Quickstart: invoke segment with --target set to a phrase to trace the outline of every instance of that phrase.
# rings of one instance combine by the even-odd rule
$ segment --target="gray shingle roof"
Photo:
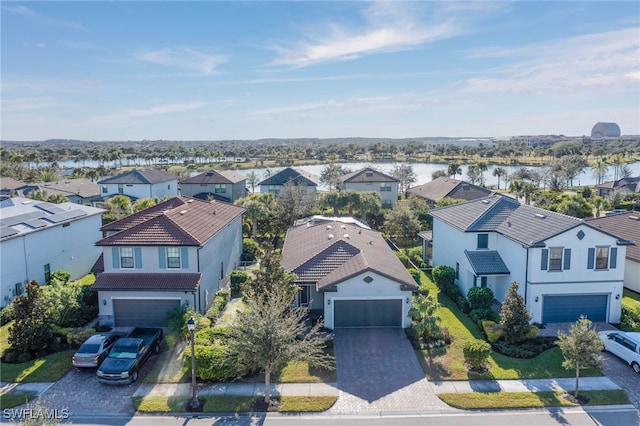
[[[375,182],[399,182],[399,180],[393,177],[383,173],[371,168],[364,168],[364,169],[344,175],[340,177],[341,182],[346,183],[352,183]]]
[[[231,171],[218,171],[213,169],[181,181],[180,184],[231,184],[240,182],[247,179],[244,175]]]
[[[179,179],[176,176],[168,172],[162,170],[152,169],[139,170],[135,169],[112,177],[109,177],[98,182],[100,184],[152,184],[170,181]]]
[[[485,275],[508,275],[511,273],[497,251],[489,250],[483,250],[471,251],[465,250],[465,254],[470,263],[475,275],[480,276]]]
[[[319,182],[319,178],[313,174],[300,169],[288,167],[264,180],[259,183],[260,186],[265,185],[284,185],[291,182],[297,185],[313,186],[317,186]]]

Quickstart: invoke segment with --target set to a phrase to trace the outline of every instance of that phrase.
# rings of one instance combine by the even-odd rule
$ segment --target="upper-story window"
[[[562,269],[563,251],[563,247],[553,247],[549,249],[549,265],[548,270],[553,271],[561,271]]]
[[[106,194],[108,191],[108,186],[105,184],[103,184],[102,187],[102,193]]]
[[[391,185],[387,183],[381,183],[380,186],[380,191],[383,192],[391,192]]]
[[[123,189],[123,184],[118,184],[118,192],[119,194],[123,194],[124,190]]]
[[[550,247],[550,248],[542,250],[541,266],[541,270],[556,271],[565,271],[570,269],[571,261],[571,249],[562,247]]]
[[[134,258],[134,253],[133,248],[129,247],[121,247],[120,250],[120,268],[128,268],[132,269],[135,267]]]
[[[596,270],[603,269],[609,269],[609,247],[596,247],[596,257],[595,268]]]
[[[180,255],[181,251],[179,247],[167,247],[167,267],[170,268],[181,268],[181,259]]]
[[[596,246],[598,247],[588,249],[588,256],[587,267],[588,269],[601,270],[615,269],[617,262],[617,247],[601,246]]]
[[[478,234],[477,237],[477,249],[487,249],[488,247],[488,234]]]
[[[215,184],[215,193],[226,193],[226,184]]]

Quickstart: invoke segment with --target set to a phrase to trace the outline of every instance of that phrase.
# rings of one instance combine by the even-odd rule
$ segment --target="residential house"
[[[344,175],[340,177],[342,190],[349,190],[359,192],[367,192],[372,191],[380,194],[383,207],[393,208],[397,205],[398,195],[399,180],[393,177],[378,171],[371,168],[365,168],[365,169]]]
[[[133,201],[142,198],[156,198],[161,199],[178,195],[178,178],[172,174],[162,170],[152,169],[139,170],[135,169],[112,177],[105,178],[97,183],[101,186],[101,196],[105,199],[119,194],[128,196]]]
[[[624,195],[631,193],[640,193],[640,176],[635,177],[631,177],[623,178],[618,180],[605,182],[601,184],[597,185],[598,195],[605,197],[611,193],[617,191]]]
[[[99,304],[99,320],[101,324],[116,326],[162,326],[167,312],[181,305],[190,305],[199,312],[205,312],[219,289],[227,286],[230,274],[239,264],[242,250],[242,215],[245,209],[228,203],[216,201],[206,201],[179,196],[168,200],[103,227],[106,237],[96,242],[97,246],[102,248],[104,272],[99,273],[92,288],[98,292]]]
[[[68,198],[70,202],[77,204],[82,204],[93,205],[101,198],[100,185],[86,178],[80,178],[76,179],[68,179],[51,182],[42,182],[25,185],[19,189],[25,197],[32,191],[40,190],[45,192],[48,196],[60,194]]]
[[[627,240],[635,242],[635,244],[627,247],[625,261],[624,286],[629,289],[640,293],[640,212],[630,212],[628,213],[618,214],[587,219],[588,223],[613,234],[618,235]]]
[[[0,177],[0,195],[11,197],[20,195],[17,190],[25,184],[10,177]]]
[[[258,184],[261,193],[272,193],[277,196],[285,184],[291,183],[297,186],[302,186],[306,187],[307,195],[311,197],[315,195],[319,180],[318,176],[300,169],[288,167],[262,181]]]
[[[322,313],[325,326],[330,329],[345,327],[408,327],[412,324],[407,312],[411,307],[412,292],[418,289],[417,284],[380,234],[351,218],[315,218],[299,222],[288,230],[284,243],[281,263],[284,268],[297,276],[295,283],[301,287],[296,303]]]
[[[184,180],[180,181],[180,195],[203,199],[203,200],[212,199],[233,203],[239,199],[247,196],[246,181],[246,177],[233,171],[223,170],[219,171],[213,170],[208,171],[197,175]]]
[[[102,251],[93,244],[101,237],[100,230],[104,210],[92,207],[67,202],[59,204],[53,204],[20,197],[15,197],[0,201],[0,260],[1,264],[0,275],[0,306],[5,306],[24,291],[24,284],[34,279],[41,284],[46,284],[55,270],[64,270],[70,273],[73,280],[88,273]]]
[[[433,208],[437,202],[446,197],[461,200],[472,200],[487,196],[493,192],[488,189],[464,181],[458,180],[448,177],[438,177],[436,179],[424,184],[413,187],[407,190],[407,196],[412,195],[422,198],[426,200],[430,208]]]
[[[511,198],[495,195],[483,198],[432,210],[433,224],[433,265],[446,265],[455,268],[455,282],[465,296],[471,287],[478,286],[491,288],[498,302],[503,302],[511,282],[517,282],[533,321],[538,323],[573,322],[585,314],[590,320],[617,323],[620,319],[626,249],[632,242],[580,219],[521,204]]]

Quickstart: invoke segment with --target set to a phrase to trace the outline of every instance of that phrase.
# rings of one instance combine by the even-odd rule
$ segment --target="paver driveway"
[[[329,411],[335,413],[359,413],[370,412],[385,413],[409,411],[429,411],[451,408],[438,399],[425,377],[414,351],[402,329],[398,328],[363,328],[361,329],[337,329],[334,335],[334,353],[336,358],[337,384],[340,391],[338,401]]]

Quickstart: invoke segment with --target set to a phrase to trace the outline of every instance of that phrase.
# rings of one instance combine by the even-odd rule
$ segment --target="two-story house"
[[[261,193],[272,193],[277,196],[286,184],[292,184],[298,186],[306,187],[307,196],[314,197],[319,183],[319,177],[313,174],[300,169],[288,167],[265,179],[258,184]]]
[[[58,194],[66,197],[71,202],[77,204],[84,204],[93,205],[101,196],[101,192],[100,185],[85,178],[80,178],[76,179],[66,179],[58,181],[34,183],[25,185],[19,189],[26,197],[32,191],[40,190],[45,192],[49,196]]]
[[[205,200],[212,199],[233,203],[239,199],[247,196],[246,179],[244,175],[228,170],[210,170],[184,180],[180,181],[180,195],[192,197]]]
[[[0,306],[4,307],[23,292],[25,283],[34,280],[41,284],[46,284],[55,270],[63,270],[70,273],[72,279],[76,279],[90,272],[92,266],[102,251],[93,244],[101,237],[100,228],[104,210],[92,207],[67,202],[59,204],[53,204],[20,197],[15,197],[0,201]]]
[[[99,303],[99,320],[101,324],[116,326],[162,326],[167,312],[181,305],[189,305],[199,312],[205,312],[220,288],[227,286],[230,273],[239,265],[242,248],[242,220],[243,208],[219,201],[206,201],[184,197],[175,197],[103,227],[106,237],[95,243],[103,250],[102,260],[105,270],[98,275],[92,289],[98,291]]]
[[[633,243],[579,219],[521,204],[512,199],[498,195],[493,195],[479,199],[433,210],[433,266],[446,265],[455,268],[455,281],[464,295],[473,286],[489,287],[498,301],[503,302],[510,283],[517,282],[533,321],[539,323],[574,322],[583,314],[593,321],[617,323],[620,319],[626,248]]]
[[[412,195],[422,198],[427,202],[430,208],[433,208],[437,202],[446,197],[461,200],[472,200],[490,195],[492,191],[487,189],[464,181],[458,180],[448,177],[439,177],[424,184],[413,187],[407,190],[407,196]]]
[[[619,191],[621,193],[625,195],[631,193],[640,193],[640,176],[635,177],[628,177],[613,181],[608,181],[601,184],[597,185],[598,195],[605,197],[615,191]]]
[[[379,193],[381,198],[382,206],[388,208],[393,208],[397,205],[398,195],[399,180],[376,170],[371,168],[365,168],[365,169],[344,175],[340,177],[342,190],[349,190],[357,192],[367,192],[371,191]]]
[[[166,197],[174,196],[178,196],[178,178],[174,175],[166,171],[155,169],[151,169],[139,170],[136,169],[114,176],[106,178],[98,182],[101,188],[101,197],[106,198],[119,194],[128,196],[132,201],[143,198],[155,198],[162,199]]]

